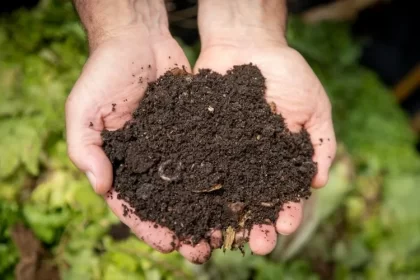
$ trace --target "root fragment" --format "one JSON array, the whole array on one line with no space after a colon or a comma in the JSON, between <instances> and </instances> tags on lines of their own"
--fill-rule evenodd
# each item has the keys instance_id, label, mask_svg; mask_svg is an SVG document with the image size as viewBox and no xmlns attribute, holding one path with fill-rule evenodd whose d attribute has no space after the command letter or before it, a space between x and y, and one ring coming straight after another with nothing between
<instances>
[{"instance_id":1,"label":"root fragment","mask_svg":"<svg viewBox=\"0 0 420 280\"><path fill-rule=\"evenodd\" d=\"M275 103L271 101L269 104L271 111L271 112L275 114L276 112L276 104Z\"/></svg>"},{"instance_id":2,"label":"root fragment","mask_svg":"<svg viewBox=\"0 0 420 280\"><path fill-rule=\"evenodd\" d=\"M274 203L270 202L261 202L261 206L266 207L271 207L269 208L274 207Z\"/></svg>"},{"instance_id":3,"label":"root fragment","mask_svg":"<svg viewBox=\"0 0 420 280\"><path fill-rule=\"evenodd\" d=\"M217 184L208 189L200 190L194 190L191 192L198 193L208 193L218 190L222 188L222 185L221 184Z\"/></svg>"},{"instance_id":4,"label":"root fragment","mask_svg":"<svg viewBox=\"0 0 420 280\"><path fill-rule=\"evenodd\" d=\"M237 214L241 213L244 209L245 207L245 203L241 202L233 202L235 203L230 203L228 206L233 213Z\"/></svg>"},{"instance_id":5,"label":"root fragment","mask_svg":"<svg viewBox=\"0 0 420 280\"><path fill-rule=\"evenodd\" d=\"M223 251L227 250L231 250L232 249L235 238L235 230L232 228L234 227L229 226L226 230L224 234L224 240L223 247Z\"/></svg>"},{"instance_id":6,"label":"root fragment","mask_svg":"<svg viewBox=\"0 0 420 280\"><path fill-rule=\"evenodd\" d=\"M187 73L186 69L174 68L169 71L175 76L181 76L188 75L188 71Z\"/></svg>"},{"instance_id":7,"label":"root fragment","mask_svg":"<svg viewBox=\"0 0 420 280\"><path fill-rule=\"evenodd\" d=\"M244 228L246 221L251 218L251 211L247 211L242 217L239 222L238 225L242 228Z\"/></svg>"}]
</instances>

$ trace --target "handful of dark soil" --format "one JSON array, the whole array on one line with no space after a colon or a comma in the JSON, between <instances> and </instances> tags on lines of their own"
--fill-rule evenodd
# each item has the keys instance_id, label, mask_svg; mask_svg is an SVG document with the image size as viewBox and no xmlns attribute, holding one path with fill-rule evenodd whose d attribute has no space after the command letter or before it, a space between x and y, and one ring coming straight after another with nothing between
<instances>
[{"instance_id":1,"label":"handful of dark soil","mask_svg":"<svg viewBox=\"0 0 420 280\"><path fill-rule=\"evenodd\" d=\"M307 131L293 134L286 128L283 117L273 113L273 104L269 105L265 100L265 80L258 68L252 65L236 66L224 76L209 70L201 70L198 75L192 76L178 69L170 71L149 86L132 119L120 131L103 131L104 149L114 167L114 187L119 199L124 199L141 219L155 222L174 231L180 240L191 238L194 243L207 238L210 229L220 229L224 232L250 227L254 224L274 223L284 203L306 198L310 195L310 185L316 170L316 164L312 161L313 149Z\"/></svg>"}]
</instances>

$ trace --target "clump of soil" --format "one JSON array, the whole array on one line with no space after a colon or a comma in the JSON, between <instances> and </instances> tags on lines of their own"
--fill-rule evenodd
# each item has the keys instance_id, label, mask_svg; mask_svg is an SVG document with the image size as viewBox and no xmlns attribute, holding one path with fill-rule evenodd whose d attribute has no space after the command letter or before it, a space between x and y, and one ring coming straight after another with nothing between
<instances>
[{"instance_id":1,"label":"clump of soil","mask_svg":"<svg viewBox=\"0 0 420 280\"><path fill-rule=\"evenodd\" d=\"M104 149L114 167L114 188L120 198L136 209L133 213L145 220L153 221L174 231L181 240L191 238L194 243L203 238L207 240L210 229L236 231L243 227L248 228L255 224L275 222L279 212L285 202L300 200L309 196L311 181L316 171L316 164L312 161L313 149L307 132L291 133L286 127L283 117L273 113L274 104L268 104L265 99L265 80L258 68L252 65L236 66L224 76L209 70L202 70L195 76L189 75L179 69L168 72L150 85L132 118L122 129L115 131L103 131Z\"/></svg>"}]
</instances>

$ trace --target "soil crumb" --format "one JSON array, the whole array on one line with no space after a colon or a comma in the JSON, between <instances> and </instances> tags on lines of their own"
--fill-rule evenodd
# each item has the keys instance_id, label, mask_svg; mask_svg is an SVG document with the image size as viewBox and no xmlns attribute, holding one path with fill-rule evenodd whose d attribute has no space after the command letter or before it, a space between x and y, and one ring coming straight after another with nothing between
<instances>
[{"instance_id":1,"label":"soil crumb","mask_svg":"<svg viewBox=\"0 0 420 280\"><path fill-rule=\"evenodd\" d=\"M194 76L177 71L170 71L148 86L145 96L133 114L133 119L125 124L124 128L114 131L103 131L104 149L113 164L114 178L114 188L119 198L127 202L141 219L155 222L174 231L181 240L189 238L195 243L202 239L209 239L209 229L220 229L224 232L228 229L250 228L253 224L274 223L284 203L309 197L311 181L316 171L316 164L312 161L313 149L308 133L304 130L298 133L292 133L286 128L283 116L273 113L272 107L265 100L265 79L258 68L252 65L236 66L224 76L209 70L202 70Z\"/></svg>"}]
</instances>

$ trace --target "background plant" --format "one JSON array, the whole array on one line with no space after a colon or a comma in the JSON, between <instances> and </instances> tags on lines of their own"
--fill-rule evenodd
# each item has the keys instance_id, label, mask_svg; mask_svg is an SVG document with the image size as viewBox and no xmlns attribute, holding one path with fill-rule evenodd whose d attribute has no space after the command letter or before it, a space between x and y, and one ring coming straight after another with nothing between
<instances>
[{"instance_id":1,"label":"background plant","mask_svg":"<svg viewBox=\"0 0 420 280\"><path fill-rule=\"evenodd\" d=\"M337 279L363 278L374 279L420 279L420 213L417 206L420 193L420 160L414 149L414 136L404 115L389 92L373 73L357 64L361 46L352 39L347 25L326 23L309 26L294 18L289 21L288 37L290 44L305 56L325 86L333 103L335 127L340 144L337 160L332 170L330 183L326 188L315 193L316 206L309 212L307 221L300 231L291 238L281 239L275 252L268 257L251 256L248 252L243 258L239 252L215 253L210 263L199 267L188 264L175 253L163 256L132 236L119 241L109 234L118 222L99 197L94 194L83 174L76 170L67 158L64 135L64 102L86 59L87 51L84 33L69 2L41 1L38 7L30 11L20 10L0 21L0 279L13 279L15 265L24 257L12 240L15 233L14 225L22 223L31 230L47 252L49 262L56 266L62 279L306 279L331 278L334 274ZM198 46L183 46L190 60L194 62L197 56Z\"/></svg>"}]
</instances>

